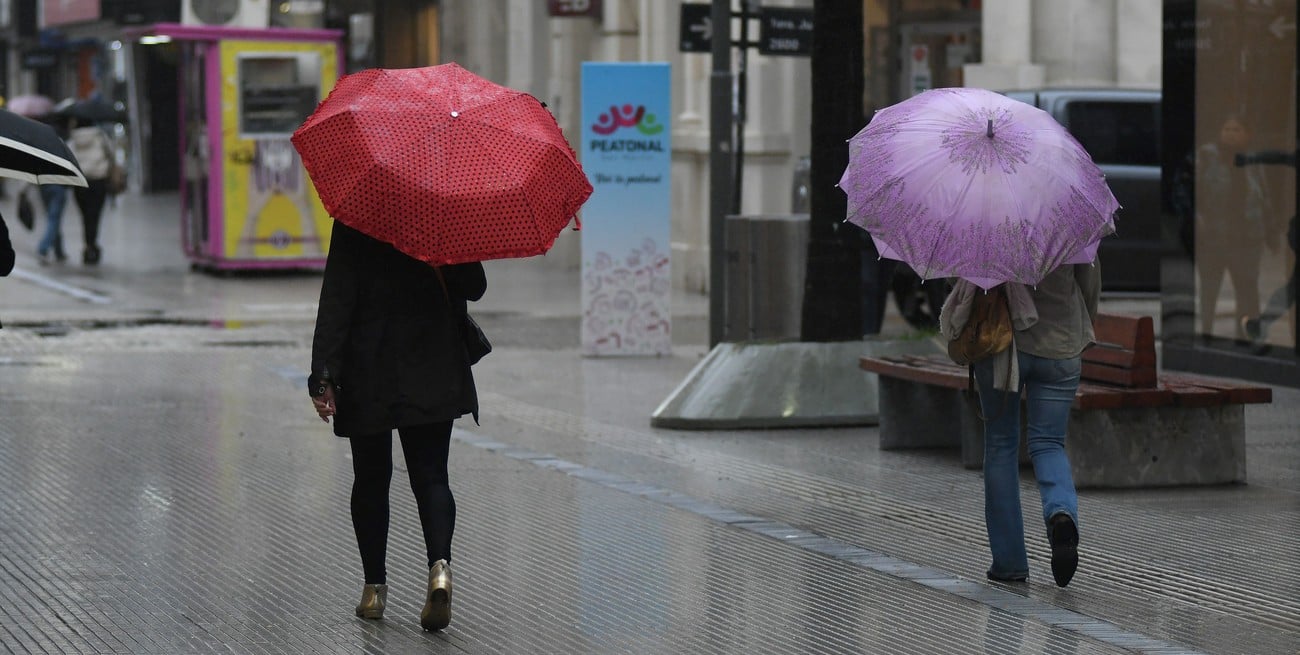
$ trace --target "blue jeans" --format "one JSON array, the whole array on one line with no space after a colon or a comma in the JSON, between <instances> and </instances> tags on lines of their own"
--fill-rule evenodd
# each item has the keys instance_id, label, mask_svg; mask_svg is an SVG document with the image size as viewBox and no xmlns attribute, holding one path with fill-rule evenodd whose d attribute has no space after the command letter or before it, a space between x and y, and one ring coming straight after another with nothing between
<instances>
[{"instance_id":1,"label":"blue jeans","mask_svg":"<svg viewBox=\"0 0 1300 655\"><path fill-rule=\"evenodd\" d=\"M61 230L61 219L67 202L68 190L66 186L58 185L40 185L38 188L44 205L46 209L46 226L45 231L37 247L38 254L44 255L53 248L55 253L60 256L64 254Z\"/></svg>"},{"instance_id":2,"label":"blue jeans","mask_svg":"<svg viewBox=\"0 0 1300 655\"><path fill-rule=\"evenodd\" d=\"M993 390L993 360L987 359L974 366L983 416L993 418L985 423L984 470L986 526L993 562L990 572L1007 578L1028 573L1019 484L1020 394ZM1081 362L1080 357L1056 360L1018 352L1019 382L1027 397L1027 442L1041 498L1044 526L1055 513L1066 512L1078 524L1077 499L1070 465L1064 447L1071 406L1080 382Z\"/></svg>"}]
</instances>

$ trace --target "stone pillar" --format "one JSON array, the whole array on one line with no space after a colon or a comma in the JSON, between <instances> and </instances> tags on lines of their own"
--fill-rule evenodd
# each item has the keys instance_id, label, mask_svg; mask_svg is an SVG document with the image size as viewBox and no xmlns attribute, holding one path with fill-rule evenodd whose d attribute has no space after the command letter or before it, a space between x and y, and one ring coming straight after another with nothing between
<instances>
[{"instance_id":1,"label":"stone pillar","mask_svg":"<svg viewBox=\"0 0 1300 655\"><path fill-rule=\"evenodd\" d=\"M602 29L598 59L605 61L627 62L638 61L639 45L643 33L638 30L638 20L639 8L634 4L626 2L604 2L603 6Z\"/></svg>"},{"instance_id":2,"label":"stone pillar","mask_svg":"<svg viewBox=\"0 0 1300 655\"><path fill-rule=\"evenodd\" d=\"M709 114L711 59L708 53L680 53L677 48L679 10L677 4L656 0L640 0L643 52L650 61L660 60L672 62L673 150L671 173L673 190L671 228L672 274L674 288L697 293L707 293L709 282L709 217L710 213L709 176Z\"/></svg>"},{"instance_id":3,"label":"stone pillar","mask_svg":"<svg viewBox=\"0 0 1300 655\"><path fill-rule=\"evenodd\" d=\"M1041 0L1034 5L1032 36L1034 61L1041 63L1046 69L1045 81L1047 86L1110 86L1116 83L1116 0Z\"/></svg>"},{"instance_id":4,"label":"stone pillar","mask_svg":"<svg viewBox=\"0 0 1300 655\"><path fill-rule=\"evenodd\" d=\"M807 57L765 56L753 50L749 56L749 83L747 109L745 178L743 187L742 210L748 214L773 213L789 213L791 205L792 172L798 156L810 154L811 77L810 62Z\"/></svg>"},{"instance_id":5,"label":"stone pillar","mask_svg":"<svg viewBox=\"0 0 1300 655\"><path fill-rule=\"evenodd\" d=\"M441 62L455 62L474 73L498 83L504 83L507 71L506 56L509 50L506 28L506 0L460 0L444 2L441 6L440 17Z\"/></svg>"},{"instance_id":6,"label":"stone pillar","mask_svg":"<svg viewBox=\"0 0 1300 655\"><path fill-rule=\"evenodd\" d=\"M507 69L504 84L510 87L531 93L544 101L546 100L547 83L550 78L550 51L548 17L545 5L531 0L508 0L507 23L505 46L508 50L506 58Z\"/></svg>"},{"instance_id":7,"label":"stone pillar","mask_svg":"<svg viewBox=\"0 0 1300 655\"><path fill-rule=\"evenodd\" d=\"M1162 4L1141 0L1119 0L1116 16L1116 43L1117 85L1126 87L1159 89L1162 83Z\"/></svg>"},{"instance_id":8,"label":"stone pillar","mask_svg":"<svg viewBox=\"0 0 1300 655\"><path fill-rule=\"evenodd\" d=\"M598 25L594 20L583 18L546 18L549 25L549 75L544 95L538 96L547 103L575 151L581 147L581 63L595 58L591 54L597 48L596 37ZM541 260L545 265L573 269L579 268L581 261L581 233L567 230L560 234L550 252ZM578 152L580 162L583 155Z\"/></svg>"},{"instance_id":9,"label":"stone pillar","mask_svg":"<svg viewBox=\"0 0 1300 655\"><path fill-rule=\"evenodd\" d=\"M982 9L982 59L980 63L963 65L963 69L966 86L1003 90L1039 88L1044 84L1045 68L1033 60L1032 22L1035 16L1035 3L1031 0L1004 0L999 2L985 3Z\"/></svg>"}]
</instances>

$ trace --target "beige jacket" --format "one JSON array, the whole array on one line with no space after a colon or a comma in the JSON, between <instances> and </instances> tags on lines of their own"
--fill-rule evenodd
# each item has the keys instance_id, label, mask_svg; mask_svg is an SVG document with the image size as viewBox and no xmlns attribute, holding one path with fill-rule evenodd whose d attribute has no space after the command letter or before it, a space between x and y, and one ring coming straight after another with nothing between
<instances>
[{"instance_id":1,"label":"beige jacket","mask_svg":"<svg viewBox=\"0 0 1300 655\"><path fill-rule=\"evenodd\" d=\"M1062 265L1033 287L1015 283L1005 284L1014 332L1012 347L993 357L994 388L1010 391L1019 389L1018 368L1018 351L1023 351L1036 356L1051 359L1067 359L1078 357L1083 350L1095 342L1093 324L1098 308L1100 284L1099 265L1095 264ZM940 332L944 339L951 340L957 336L967 321L975 294L984 292L973 283L959 279L946 300L940 314Z\"/></svg>"},{"instance_id":2,"label":"beige jacket","mask_svg":"<svg viewBox=\"0 0 1300 655\"><path fill-rule=\"evenodd\" d=\"M112 158L112 149L107 135L100 127L88 126L72 129L67 142L87 180L102 180L108 177L113 163Z\"/></svg>"}]
</instances>

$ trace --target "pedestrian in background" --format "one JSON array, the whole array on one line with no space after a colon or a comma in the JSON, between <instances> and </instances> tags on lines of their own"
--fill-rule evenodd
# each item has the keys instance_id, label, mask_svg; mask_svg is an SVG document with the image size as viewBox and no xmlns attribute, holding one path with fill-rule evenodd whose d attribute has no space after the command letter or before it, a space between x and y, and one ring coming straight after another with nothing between
<instances>
[{"instance_id":1,"label":"pedestrian in background","mask_svg":"<svg viewBox=\"0 0 1300 655\"><path fill-rule=\"evenodd\" d=\"M1263 340L1272 323L1287 315L1296 303L1297 299L1295 266L1297 252L1300 252L1300 228L1297 224L1297 219L1294 214L1289 223L1286 240L1290 249L1291 273L1286 276L1287 282L1274 290L1267 301L1259 317L1242 319L1243 329L1249 338L1256 342ZM1295 314L1291 313L1293 333L1294 333Z\"/></svg>"},{"instance_id":2,"label":"pedestrian in background","mask_svg":"<svg viewBox=\"0 0 1300 655\"><path fill-rule=\"evenodd\" d=\"M7 226L2 216L0 216L0 276L7 276L13 270L16 258Z\"/></svg>"},{"instance_id":3,"label":"pedestrian in background","mask_svg":"<svg viewBox=\"0 0 1300 655\"><path fill-rule=\"evenodd\" d=\"M452 588L450 560L456 509L447 474L452 421L466 414L478 415L477 394L461 329L467 302L481 298L487 288L484 269L478 262L435 268L336 221L324 274L313 343L309 390L319 417L328 422L333 416L335 434L350 439L354 472L351 511L364 571L364 586L356 614L362 618L382 619L387 597L386 552L389 523L389 487L392 471L392 429L398 431L422 526L428 562L428 588L420 619L423 629L440 630L449 624Z\"/></svg>"},{"instance_id":4,"label":"pedestrian in background","mask_svg":"<svg viewBox=\"0 0 1300 655\"><path fill-rule=\"evenodd\" d=\"M48 265L54 261L61 262L66 261L66 257L61 226L62 216L66 208L68 192L68 186L56 184L44 184L36 187L45 210L46 220L45 230L37 246L37 254L38 262L42 265ZM20 193L27 193L28 189L24 188Z\"/></svg>"},{"instance_id":5,"label":"pedestrian in background","mask_svg":"<svg viewBox=\"0 0 1300 655\"><path fill-rule=\"evenodd\" d=\"M1011 348L973 364L984 425L984 478L986 527L992 558L986 577L1000 581L1026 581L1029 574L1020 497L1019 460L1022 390L1025 394L1027 444L1039 490L1044 522L1051 551L1051 567L1056 584L1064 588L1074 576L1078 559L1078 504L1065 442L1071 407L1081 379L1081 352L1096 341L1092 325L1098 311L1100 276L1096 263L1060 266L1033 287L1007 282L1006 291L1014 328ZM941 332L948 336L962 331L953 318L964 316L961 305L971 303L979 288L961 279L950 293L940 316Z\"/></svg>"},{"instance_id":6,"label":"pedestrian in background","mask_svg":"<svg viewBox=\"0 0 1300 655\"><path fill-rule=\"evenodd\" d=\"M1203 144L1197 151L1195 160L1196 182L1196 263L1200 279L1200 319L1202 336L1213 336L1217 302L1225 271L1230 276L1235 300L1234 315L1235 339L1248 339L1245 322L1260 315L1259 279L1269 210L1262 174L1255 168L1235 166L1235 156L1247 152L1252 136L1244 120L1236 115L1229 115L1222 121L1214 142Z\"/></svg>"},{"instance_id":7,"label":"pedestrian in background","mask_svg":"<svg viewBox=\"0 0 1300 655\"><path fill-rule=\"evenodd\" d=\"M106 132L94 122L73 118L67 144L75 155L89 185L74 189L74 197L82 218L84 247L82 255L83 264L94 265L101 261L102 254L98 239L101 217L108 193L108 179L114 164L113 147Z\"/></svg>"}]
</instances>

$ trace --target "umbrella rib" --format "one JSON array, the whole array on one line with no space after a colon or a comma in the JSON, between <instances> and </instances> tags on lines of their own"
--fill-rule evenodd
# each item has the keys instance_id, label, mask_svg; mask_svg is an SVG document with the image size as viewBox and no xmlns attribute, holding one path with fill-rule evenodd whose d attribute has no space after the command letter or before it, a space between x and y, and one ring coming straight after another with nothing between
<instances>
[{"instance_id":1,"label":"umbrella rib","mask_svg":"<svg viewBox=\"0 0 1300 655\"><path fill-rule=\"evenodd\" d=\"M88 186L84 178L70 175L50 174L34 174L28 171L8 168L0 168L0 176L27 182L38 185L49 184L62 184L76 186Z\"/></svg>"},{"instance_id":2,"label":"umbrella rib","mask_svg":"<svg viewBox=\"0 0 1300 655\"><path fill-rule=\"evenodd\" d=\"M549 147L558 147L553 143L533 136L527 133L511 131L503 128L499 125L485 122L474 121L476 125L504 134L509 135L510 137L523 139Z\"/></svg>"},{"instance_id":3,"label":"umbrella rib","mask_svg":"<svg viewBox=\"0 0 1300 655\"><path fill-rule=\"evenodd\" d=\"M934 267L934 260L940 246L940 241L936 238L925 261L925 270L916 272L921 276L923 281L930 278L930 273ZM935 187L939 185L944 180L942 176L933 176L922 197L926 197L930 196ZM947 223L951 223L951 212L948 218ZM969 189L969 181L966 187Z\"/></svg>"},{"instance_id":4,"label":"umbrella rib","mask_svg":"<svg viewBox=\"0 0 1300 655\"><path fill-rule=\"evenodd\" d=\"M1111 215L1107 214L1103 214L1102 210L1094 201L1092 195L1085 193L1079 193L1077 197L1088 205L1097 215L1101 215L1106 220L1111 220ZM1073 186L1053 168L1046 171L1063 186L1075 187ZM1097 166L1092 160L1090 155L1084 149L1084 154L1088 157L1088 161L1094 166ZM1098 174L1102 175L1103 182L1109 192L1109 185L1104 182L1104 177L1098 166ZM1078 146L1081 150L1083 146Z\"/></svg>"},{"instance_id":5,"label":"umbrella rib","mask_svg":"<svg viewBox=\"0 0 1300 655\"><path fill-rule=\"evenodd\" d=\"M6 137L0 136L0 145L7 146L19 151L45 160L63 166L67 166L72 163L64 158L52 154L42 149L34 147L22 142Z\"/></svg>"},{"instance_id":6,"label":"umbrella rib","mask_svg":"<svg viewBox=\"0 0 1300 655\"><path fill-rule=\"evenodd\" d=\"M1080 195L1083 201L1087 203L1095 211L1099 214L1102 214L1101 209L1094 203L1090 194L1082 193ZM1048 171L1064 184L1065 180L1056 173L1056 171ZM1088 155L1088 161L1093 163L1093 166L1097 166L1092 160L1090 155ZM1098 166L1098 172L1105 180L1105 174L1100 172L1100 167ZM1106 186L1109 191L1109 185L1107 182Z\"/></svg>"},{"instance_id":7,"label":"umbrella rib","mask_svg":"<svg viewBox=\"0 0 1300 655\"><path fill-rule=\"evenodd\" d=\"M530 215L533 228L535 230L538 244L542 244L545 240L531 202L525 202ZM506 169L502 165L495 157L490 157L489 160L501 175L503 179L509 179ZM490 152L477 134L472 130L466 130L466 135L473 140L485 152ZM489 124L475 122L476 125L502 132L506 132ZM524 196L526 200L531 200L525 187L521 187L521 192ZM544 144L552 147L556 147L551 144Z\"/></svg>"}]
</instances>

